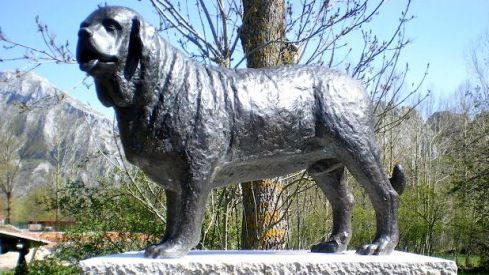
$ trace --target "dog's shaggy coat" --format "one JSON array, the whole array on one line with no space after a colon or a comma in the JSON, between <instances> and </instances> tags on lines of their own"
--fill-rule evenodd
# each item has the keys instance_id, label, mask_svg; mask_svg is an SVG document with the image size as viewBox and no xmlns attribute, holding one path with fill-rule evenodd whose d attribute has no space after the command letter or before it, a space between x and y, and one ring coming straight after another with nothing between
<instances>
[{"instance_id":1,"label":"dog's shaggy coat","mask_svg":"<svg viewBox=\"0 0 489 275\"><path fill-rule=\"evenodd\" d=\"M375 209L377 222L377 232L373 242L360 248L358 252L362 254L389 254L398 243L397 213L398 194L404 187L404 178L400 167L396 165L391 181L382 169L373 130L368 98L359 83L342 74L317 66L293 66L254 70L227 70L202 65L184 56L158 36L157 32L134 11L120 7L105 7L97 10L81 23L77 55L81 69L94 77L98 96L102 103L115 109L125 155L130 162L138 166L152 179L167 190L167 231L160 244L147 247L146 255L153 257L178 257L184 255L198 242L206 202L210 189L233 182L240 182L278 176L306 168L326 195L333 208L333 226L330 238L312 247L315 252L335 252L345 250L351 237L351 211L353 200L344 180L344 167L348 169L366 190Z\"/></svg>"}]
</instances>

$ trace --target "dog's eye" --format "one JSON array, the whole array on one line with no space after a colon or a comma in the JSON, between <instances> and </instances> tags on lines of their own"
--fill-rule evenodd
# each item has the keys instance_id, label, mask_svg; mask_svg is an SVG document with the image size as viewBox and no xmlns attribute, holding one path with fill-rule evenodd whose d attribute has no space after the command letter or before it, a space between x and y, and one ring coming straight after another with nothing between
<instances>
[{"instance_id":1,"label":"dog's eye","mask_svg":"<svg viewBox=\"0 0 489 275\"><path fill-rule=\"evenodd\" d=\"M107 19L103 21L103 25L107 31L112 32L116 31L121 29L121 26L115 20Z\"/></svg>"},{"instance_id":2,"label":"dog's eye","mask_svg":"<svg viewBox=\"0 0 489 275\"><path fill-rule=\"evenodd\" d=\"M106 26L107 30L111 31L115 31L116 29L114 25L108 25Z\"/></svg>"}]
</instances>

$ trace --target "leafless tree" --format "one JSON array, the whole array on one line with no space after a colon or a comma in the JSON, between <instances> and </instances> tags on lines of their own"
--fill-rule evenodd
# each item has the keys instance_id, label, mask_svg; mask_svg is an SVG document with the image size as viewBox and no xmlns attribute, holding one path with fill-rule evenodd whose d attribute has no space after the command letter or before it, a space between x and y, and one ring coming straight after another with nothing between
<instances>
[{"instance_id":1,"label":"leafless tree","mask_svg":"<svg viewBox=\"0 0 489 275\"><path fill-rule=\"evenodd\" d=\"M20 159L19 152L22 142L19 137L16 136L13 127L3 121L0 127L0 190L6 198L6 219L5 221L8 225L11 221L12 207L12 201L16 187L17 187L19 182L17 178L20 166Z\"/></svg>"},{"instance_id":2,"label":"leafless tree","mask_svg":"<svg viewBox=\"0 0 489 275\"><path fill-rule=\"evenodd\" d=\"M35 21L39 33L43 41L42 45L38 46L28 45L24 43L8 38L6 34L2 32L0 27L0 41L5 49L10 50L19 49L24 51L24 55L17 55L5 57L0 56L0 62L19 61L24 60L27 66L20 73L25 73L34 70L42 65L47 63L66 64L74 64L75 62L73 55L70 50L70 45L68 41L61 43L57 42L54 33L50 32L47 25L40 21L39 17L35 17Z\"/></svg>"},{"instance_id":3,"label":"leafless tree","mask_svg":"<svg viewBox=\"0 0 489 275\"><path fill-rule=\"evenodd\" d=\"M478 87L476 89L472 94L475 98L478 103L478 107L483 111L487 111L489 108L489 44L489 30L482 34L481 36L475 44L470 51L470 68L472 72L472 76L473 80Z\"/></svg>"}]
</instances>

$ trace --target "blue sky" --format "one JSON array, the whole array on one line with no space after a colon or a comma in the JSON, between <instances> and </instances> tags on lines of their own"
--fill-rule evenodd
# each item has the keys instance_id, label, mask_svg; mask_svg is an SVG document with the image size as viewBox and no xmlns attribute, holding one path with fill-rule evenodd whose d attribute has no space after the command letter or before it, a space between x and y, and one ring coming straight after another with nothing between
<instances>
[{"instance_id":1,"label":"blue sky","mask_svg":"<svg viewBox=\"0 0 489 275\"><path fill-rule=\"evenodd\" d=\"M453 0L414 0L409 13L417 17L407 25L407 36L413 42L404 50L401 63L409 62L411 70L409 76L409 81L415 81L422 77L427 63L431 63L429 73L424 88L433 90L435 96L446 97L451 93L467 78L468 64L467 54L471 46L483 32L489 28L489 0L469 0L465 1ZM58 41L69 41L73 54L75 50L79 23L100 4L119 5L127 6L136 10L151 22L158 23L157 17L148 1L124 0L115 1L85 0L68 1L64 0L16 0L3 2L0 7L0 26L3 32L8 38L28 45L41 47L42 41L38 34L34 19L38 15L41 21L49 25L50 31L55 33ZM45 64L35 71L61 89L67 91L74 97L107 114L111 114L110 110L100 105L93 90L88 90L83 86L73 89L74 85L85 77L76 64L68 65ZM389 33L398 18L404 1L394 0L389 0L380 16L371 26L375 32L381 35ZM19 63L0 63L0 71L12 69L19 67ZM13 54L4 49L0 49L0 57L7 57Z\"/></svg>"}]
</instances>

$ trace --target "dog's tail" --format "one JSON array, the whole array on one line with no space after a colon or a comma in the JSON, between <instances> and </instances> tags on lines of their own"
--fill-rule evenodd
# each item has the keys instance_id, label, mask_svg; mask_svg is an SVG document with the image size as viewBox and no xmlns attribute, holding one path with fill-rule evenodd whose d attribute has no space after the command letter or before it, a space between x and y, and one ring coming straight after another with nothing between
<instances>
[{"instance_id":1,"label":"dog's tail","mask_svg":"<svg viewBox=\"0 0 489 275\"><path fill-rule=\"evenodd\" d=\"M400 164L396 164L393 169L392 175L393 176L389 179L392 186L396 192L400 195L402 194L404 190L406 185L406 181L405 176L403 172L402 166Z\"/></svg>"}]
</instances>

